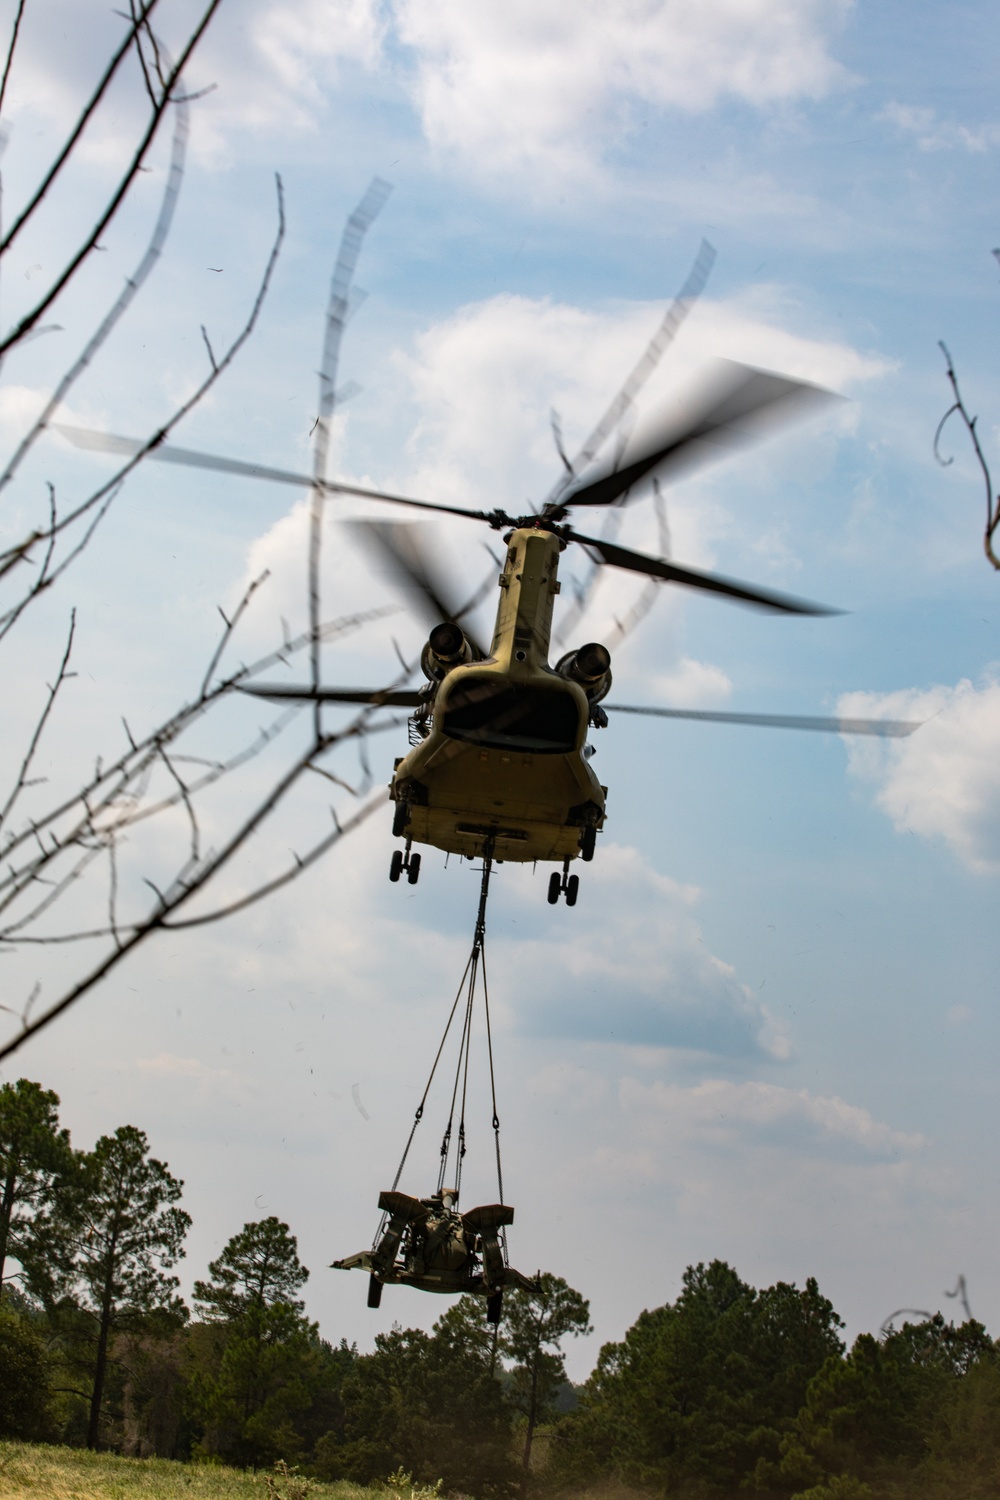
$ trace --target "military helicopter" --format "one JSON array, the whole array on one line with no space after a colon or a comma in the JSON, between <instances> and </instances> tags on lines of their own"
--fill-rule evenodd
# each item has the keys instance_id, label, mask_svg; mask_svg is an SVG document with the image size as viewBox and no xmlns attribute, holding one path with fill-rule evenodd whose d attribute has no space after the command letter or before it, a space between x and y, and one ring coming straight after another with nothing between
<instances>
[{"instance_id":1,"label":"military helicopter","mask_svg":"<svg viewBox=\"0 0 1000 1500\"><path fill-rule=\"evenodd\" d=\"M416 691L252 684L245 691L275 701L305 701L412 708L411 750L396 760L389 793L394 804L393 835L406 841L392 853L390 880L417 883L422 855L412 845L428 845L472 860L488 851L499 862L557 861L548 884L547 901L576 905L579 883L569 864L593 859L598 833L604 828L607 790L591 771L588 731L608 726L608 711L890 737L909 734L919 725L898 721L710 712L604 703L612 683L610 651L599 642L587 642L549 664L549 653L560 557L574 543L607 565L778 613L812 616L840 613L828 607L636 552L575 530L567 518L575 508L621 505L640 481L655 474L660 481L760 434L765 419L787 421L836 399L816 386L745 366L726 364L683 416L638 434L597 471L571 478L536 513L512 517L502 510L485 512L364 492L368 496L475 519L504 532L506 551L498 572L499 599L492 640L485 650L464 625L434 567L411 526L367 521L352 522L435 623L420 654L426 684Z\"/></svg>"},{"instance_id":2,"label":"military helicopter","mask_svg":"<svg viewBox=\"0 0 1000 1500\"><path fill-rule=\"evenodd\" d=\"M522 862L553 861L562 867L549 875L547 901L576 905L580 879L569 871L573 860L591 861L605 820L607 792L589 766L588 730L607 727L609 712L838 733L901 737L920 727L916 722L726 712L605 703L612 681L610 650L590 641L549 662L554 600L560 591L559 560L568 546L580 546L596 563L784 615L819 616L841 613L826 606L635 551L576 530L568 518L575 509L624 506L644 479L668 482L839 398L814 385L749 366L719 361L709 382L682 407L635 433L600 464L583 468L563 458L566 472L537 512L514 516L499 508L487 512L420 500L162 445L149 456L165 461L193 464L478 521L504 533L496 621L488 650L462 622L470 607L457 607L413 525L364 521L347 523L356 527L433 624L419 659L426 682L420 689L371 689L256 683L242 690L269 700L411 708L411 750L396 760L390 787L394 836L406 842L392 853L389 880L417 884L423 844L466 857ZM61 426L64 435L85 446L135 452L135 441ZM582 453L591 457L601 425Z\"/></svg>"}]
</instances>

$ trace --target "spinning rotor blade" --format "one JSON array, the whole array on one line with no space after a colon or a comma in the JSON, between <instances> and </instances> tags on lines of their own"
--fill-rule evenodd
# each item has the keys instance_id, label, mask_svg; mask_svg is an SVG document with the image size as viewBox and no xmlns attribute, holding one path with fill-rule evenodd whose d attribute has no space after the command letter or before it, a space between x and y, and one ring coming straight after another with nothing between
<instances>
[{"instance_id":1,"label":"spinning rotor blade","mask_svg":"<svg viewBox=\"0 0 1000 1500\"><path fill-rule=\"evenodd\" d=\"M602 704L607 711L668 718L732 724L897 738L906 737L919 728L924 721L902 721L886 719L864 719L811 716L780 715L698 710L690 710L616 704Z\"/></svg>"},{"instance_id":2,"label":"spinning rotor blade","mask_svg":"<svg viewBox=\"0 0 1000 1500\"><path fill-rule=\"evenodd\" d=\"M571 530L565 533L567 540L574 541L596 551L605 563L618 568L647 575L684 586L712 592L758 607L778 612L814 616L836 615L841 611L792 596L766 590L718 575L681 567L669 562L638 553L601 539L586 537Z\"/></svg>"},{"instance_id":3,"label":"spinning rotor blade","mask_svg":"<svg viewBox=\"0 0 1000 1500\"><path fill-rule=\"evenodd\" d=\"M317 482L309 475L160 443L144 453L147 460L194 467L303 488L313 488ZM139 440L60 423L49 423L50 427L76 446L88 450L109 452L132 457L147 449L148 440ZM422 501L362 487L324 480L318 483L323 492L384 501L424 510L464 516L493 522L488 513Z\"/></svg>"},{"instance_id":4,"label":"spinning rotor blade","mask_svg":"<svg viewBox=\"0 0 1000 1500\"><path fill-rule=\"evenodd\" d=\"M840 399L830 392L807 383L722 360L716 374L683 415L661 416L658 422L627 445L621 464L584 482L570 485L555 501L560 510L581 505L611 505L643 477L656 469L661 480L672 480L686 470L725 457L737 448L762 436L778 420L786 422Z\"/></svg>"},{"instance_id":5,"label":"spinning rotor blade","mask_svg":"<svg viewBox=\"0 0 1000 1500\"><path fill-rule=\"evenodd\" d=\"M307 685L249 684L238 688L239 692L277 702L326 702L412 708L418 707L423 700L422 696L417 690L380 690L321 688L316 689Z\"/></svg>"},{"instance_id":6,"label":"spinning rotor blade","mask_svg":"<svg viewBox=\"0 0 1000 1500\"><path fill-rule=\"evenodd\" d=\"M458 605L438 572L429 549L425 544L426 528L416 524L358 519L343 523L374 551L385 572L405 590L415 608L429 628L443 622L458 624L471 605ZM466 629L469 641L482 658L485 654Z\"/></svg>"}]
</instances>

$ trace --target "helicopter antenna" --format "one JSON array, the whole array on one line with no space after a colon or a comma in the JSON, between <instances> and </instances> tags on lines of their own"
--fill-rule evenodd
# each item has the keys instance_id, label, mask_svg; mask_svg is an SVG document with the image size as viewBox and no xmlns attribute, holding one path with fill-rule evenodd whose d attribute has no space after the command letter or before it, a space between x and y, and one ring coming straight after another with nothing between
<instances>
[{"instance_id":1,"label":"helicopter antenna","mask_svg":"<svg viewBox=\"0 0 1000 1500\"><path fill-rule=\"evenodd\" d=\"M703 290L716 258L716 251L707 239L703 239L690 272L681 290L667 310L656 332L633 369L574 459L569 463L558 441L557 445L567 469L548 496L548 503L553 503L581 469L591 462L623 417L651 376Z\"/></svg>"}]
</instances>

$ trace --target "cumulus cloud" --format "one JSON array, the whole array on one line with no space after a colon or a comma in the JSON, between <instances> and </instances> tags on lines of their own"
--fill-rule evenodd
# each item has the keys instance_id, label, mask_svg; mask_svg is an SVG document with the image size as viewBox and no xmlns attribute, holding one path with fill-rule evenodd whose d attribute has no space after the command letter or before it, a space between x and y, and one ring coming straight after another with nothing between
<instances>
[{"instance_id":1,"label":"cumulus cloud","mask_svg":"<svg viewBox=\"0 0 1000 1500\"><path fill-rule=\"evenodd\" d=\"M1000 870L1000 676L993 670L978 687L965 678L956 685L899 691L890 694L850 693L840 698L837 712L844 716L879 716L926 721L916 733L903 740L861 742L857 739L847 740L850 772L876 787L875 800L900 831L943 840L968 867L984 873Z\"/></svg>"},{"instance_id":2,"label":"cumulus cloud","mask_svg":"<svg viewBox=\"0 0 1000 1500\"><path fill-rule=\"evenodd\" d=\"M560 940L510 944L503 965L516 976L512 991L533 997L519 1020L524 1031L538 1036L710 1054L735 1059L757 1057L783 1060L790 1052L790 1042L750 989L740 981L733 967L709 951L694 914L701 893L654 870L637 850L607 845L588 873L587 900L601 917ZM530 900L537 902L537 888L531 889Z\"/></svg>"},{"instance_id":3,"label":"cumulus cloud","mask_svg":"<svg viewBox=\"0 0 1000 1500\"><path fill-rule=\"evenodd\" d=\"M681 6L674 0L633 0L611 7L588 0L569 6L561 0L490 0L471 8L457 0L398 0L396 12L400 36L417 53L417 96L426 135L435 144L455 152L478 168L511 169L527 162L574 171L626 131L629 109L671 107L687 112L704 111L728 97L757 106L824 95L847 80L846 73L830 54L830 40L849 8L849 0L704 0L697 6Z\"/></svg>"},{"instance_id":4,"label":"cumulus cloud","mask_svg":"<svg viewBox=\"0 0 1000 1500\"><path fill-rule=\"evenodd\" d=\"M972 127L952 121L941 120L933 108L890 102L881 113L879 118L892 125L900 135L914 139L921 150L927 152L960 149L979 154L1000 145L1000 124L985 123Z\"/></svg>"},{"instance_id":5,"label":"cumulus cloud","mask_svg":"<svg viewBox=\"0 0 1000 1500\"><path fill-rule=\"evenodd\" d=\"M314 131L324 110L327 92L335 85L343 63L374 69L379 61L387 26L378 0L248 0L243 0L236 17L223 15L191 66L192 83L203 87L208 81L218 85L199 113L195 145L203 160L221 163L232 153L227 136L235 128L282 135Z\"/></svg>"},{"instance_id":6,"label":"cumulus cloud","mask_svg":"<svg viewBox=\"0 0 1000 1500\"><path fill-rule=\"evenodd\" d=\"M626 1077L619 1086L622 1109L645 1119L651 1130L673 1134L680 1130L698 1137L703 1144L730 1149L748 1146L774 1147L800 1155L854 1160L891 1161L919 1150L925 1142L920 1134L900 1132L875 1119L868 1109L848 1103L838 1096L825 1096L760 1081L705 1080L690 1088L657 1080L647 1085Z\"/></svg>"}]
</instances>

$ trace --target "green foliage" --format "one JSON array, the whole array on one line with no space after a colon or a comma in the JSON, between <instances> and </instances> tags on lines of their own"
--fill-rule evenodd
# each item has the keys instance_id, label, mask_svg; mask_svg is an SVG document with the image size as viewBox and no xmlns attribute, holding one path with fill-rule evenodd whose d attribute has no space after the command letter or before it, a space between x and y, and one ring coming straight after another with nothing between
<instances>
[{"instance_id":1,"label":"green foliage","mask_svg":"<svg viewBox=\"0 0 1000 1500\"><path fill-rule=\"evenodd\" d=\"M286 1225L273 1216L247 1225L229 1241L218 1259L209 1265L210 1280L195 1282L195 1299L216 1328L217 1337L203 1345L210 1362L197 1373L193 1395L205 1430L198 1451L256 1467L298 1455L303 1448L296 1421L309 1411L322 1380L325 1362L316 1327L303 1316L302 1303L294 1297L309 1275L298 1259L297 1243Z\"/></svg>"},{"instance_id":2,"label":"green foliage","mask_svg":"<svg viewBox=\"0 0 1000 1500\"><path fill-rule=\"evenodd\" d=\"M467 1345L452 1329L428 1335L420 1331L396 1329L377 1336L374 1354L359 1357L340 1390L341 1419L316 1445L313 1463L319 1477L373 1483L400 1469L414 1481L418 1493L441 1480L445 1489L475 1495L504 1493L513 1486L513 1471L509 1456L510 1416L499 1381L490 1375L482 1344Z\"/></svg>"},{"instance_id":3,"label":"green foliage","mask_svg":"<svg viewBox=\"0 0 1000 1500\"><path fill-rule=\"evenodd\" d=\"M0 1306L0 1438L38 1440L51 1436L52 1424L49 1363L42 1340L28 1321L5 1306Z\"/></svg>"},{"instance_id":4,"label":"green foliage","mask_svg":"<svg viewBox=\"0 0 1000 1500\"><path fill-rule=\"evenodd\" d=\"M400 1497L404 1500L433 1500L440 1495L443 1483L440 1478L431 1486L422 1486L415 1483L412 1473L406 1472L401 1466L386 1478L385 1487L393 1496Z\"/></svg>"},{"instance_id":5,"label":"green foliage","mask_svg":"<svg viewBox=\"0 0 1000 1500\"><path fill-rule=\"evenodd\" d=\"M309 1478L302 1476L297 1467L290 1467L284 1460L280 1459L273 1464L273 1472L262 1476L269 1500L306 1500L317 1491L317 1487Z\"/></svg>"},{"instance_id":6,"label":"green foliage","mask_svg":"<svg viewBox=\"0 0 1000 1500\"><path fill-rule=\"evenodd\" d=\"M947 1423L957 1423L958 1431L973 1409L966 1405L976 1389L989 1390L988 1373L996 1368L994 1347L981 1325L971 1320L957 1328L937 1316L919 1324L907 1324L880 1340L861 1334L845 1359L830 1359L810 1384L805 1401L793 1427L784 1440L781 1462L757 1476L813 1497L806 1480L815 1488L836 1484L901 1481L904 1475L926 1466L928 1451L947 1451L943 1433ZM952 1447L951 1467L960 1454Z\"/></svg>"},{"instance_id":7,"label":"green foliage","mask_svg":"<svg viewBox=\"0 0 1000 1500\"><path fill-rule=\"evenodd\" d=\"M782 1282L762 1292L747 1285L723 1262L688 1269L678 1302L641 1315L622 1343L606 1345L582 1394L580 1409L563 1420L553 1454L553 1467L562 1480L588 1483L597 1477L669 1491L726 1495L752 1482L761 1460L778 1459L782 1435L791 1428L805 1397L809 1380L841 1350L836 1313L811 1279L803 1291Z\"/></svg>"},{"instance_id":8,"label":"green foliage","mask_svg":"<svg viewBox=\"0 0 1000 1500\"><path fill-rule=\"evenodd\" d=\"M68 1133L58 1127L58 1095L24 1078L0 1086L0 1292L9 1277L8 1262L17 1261L28 1287L40 1293L51 1286L52 1255L49 1238L50 1222L46 1211L60 1180L73 1166Z\"/></svg>"},{"instance_id":9,"label":"green foliage","mask_svg":"<svg viewBox=\"0 0 1000 1500\"><path fill-rule=\"evenodd\" d=\"M195 1301L208 1317L228 1323L236 1322L251 1309L281 1303L301 1313L303 1304L294 1297L310 1275L298 1259L296 1238L289 1233L289 1227L273 1215L263 1220L249 1223L229 1241L218 1259L209 1265L210 1282L196 1281L194 1289Z\"/></svg>"}]
</instances>

